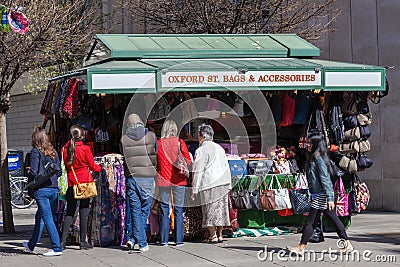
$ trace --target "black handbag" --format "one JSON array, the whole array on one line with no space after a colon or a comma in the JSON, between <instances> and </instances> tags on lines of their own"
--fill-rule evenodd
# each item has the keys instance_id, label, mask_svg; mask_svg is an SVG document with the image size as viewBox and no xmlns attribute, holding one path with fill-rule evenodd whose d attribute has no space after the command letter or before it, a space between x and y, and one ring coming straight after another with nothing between
<instances>
[{"instance_id":1,"label":"black handbag","mask_svg":"<svg viewBox=\"0 0 400 267\"><path fill-rule=\"evenodd\" d=\"M371 132L368 128L368 127L365 126L361 126L360 129L360 138L362 139L366 139L370 137L371 136Z\"/></svg>"},{"instance_id":2,"label":"black handbag","mask_svg":"<svg viewBox=\"0 0 400 267\"><path fill-rule=\"evenodd\" d=\"M330 159L330 162L333 173L335 177L340 177L344 176L345 173L338 167L334 161Z\"/></svg>"},{"instance_id":3,"label":"black handbag","mask_svg":"<svg viewBox=\"0 0 400 267\"><path fill-rule=\"evenodd\" d=\"M309 240L309 242L314 243L318 243L326 241L324 239L323 230L322 217L320 214L315 220L313 226L313 234Z\"/></svg>"},{"instance_id":4,"label":"black handbag","mask_svg":"<svg viewBox=\"0 0 400 267\"><path fill-rule=\"evenodd\" d=\"M369 168L373 165L373 161L366 156L364 155L360 155L360 156L357 161L358 170L359 169L364 169Z\"/></svg>"},{"instance_id":5,"label":"black handbag","mask_svg":"<svg viewBox=\"0 0 400 267\"><path fill-rule=\"evenodd\" d=\"M357 127L358 123L357 117L354 115L343 115L343 123L346 130L349 129L351 129Z\"/></svg>"},{"instance_id":6,"label":"black handbag","mask_svg":"<svg viewBox=\"0 0 400 267\"><path fill-rule=\"evenodd\" d=\"M309 212L311 208L310 198L310 194L308 189L292 189L294 190L290 190L290 199L292 203L293 213L296 214L303 214Z\"/></svg>"},{"instance_id":7,"label":"black handbag","mask_svg":"<svg viewBox=\"0 0 400 267\"><path fill-rule=\"evenodd\" d=\"M50 182L49 178L56 174L59 170L59 169L54 161L50 158L46 156L39 150L39 159L38 174L34 177L29 177L29 180L26 186L25 185L25 190L31 191L43 186L51 185L51 180Z\"/></svg>"},{"instance_id":8,"label":"black handbag","mask_svg":"<svg viewBox=\"0 0 400 267\"><path fill-rule=\"evenodd\" d=\"M238 190L236 191L231 191L230 198L231 196L232 205L234 209L243 210L251 209L252 207L251 201L250 198L250 194L248 190L243 188L242 184L239 180L238 186Z\"/></svg>"},{"instance_id":9,"label":"black handbag","mask_svg":"<svg viewBox=\"0 0 400 267\"><path fill-rule=\"evenodd\" d=\"M248 162L248 171L250 175L263 175L267 174L271 171L274 164L273 160L254 160Z\"/></svg>"},{"instance_id":10,"label":"black handbag","mask_svg":"<svg viewBox=\"0 0 400 267\"><path fill-rule=\"evenodd\" d=\"M357 199L357 193L353 190L350 191L348 195L348 211L350 215L357 215L359 213ZM354 188L354 184L353 187Z\"/></svg>"},{"instance_id":11,"label":"black handbag","mask_svg":"<svg viewBox=\"0 0 400 267\"><path fill-rule=\"evenodd\" d=\"M360 115L360 113L363 114L369 113L369 107L367 101L359 101L357 104L357 111Z\"/></svg>"}]
</instances>

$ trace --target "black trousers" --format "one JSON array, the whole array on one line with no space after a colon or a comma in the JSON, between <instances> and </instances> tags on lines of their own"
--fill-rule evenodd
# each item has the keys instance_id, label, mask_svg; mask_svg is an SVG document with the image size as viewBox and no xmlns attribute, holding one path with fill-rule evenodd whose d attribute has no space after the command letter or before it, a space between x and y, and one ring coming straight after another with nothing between
<instances>
[{"instance_id":1,"label":"black trousers","mask_svg":"<svg viewBox=\"0 0 400 267\"><path fill-rule=\"evenodd\" d=\"M73 191L73 187L71 186L69 186L66 193L67 207L66 217L67 216L74 216L77 206L77 202L78 200L74 198ZM81 210L87 208L89 208L90 203L90 199L80 199L79 209Z\"/></svg>"},{"instance_id":2,"label":"black trousers","mask_svg":"<svg viewBox=\"0 0 400 267\"><path fill-rule=\"evenodd\" d=\"M313 225L316 219L319 219L320 213L321 215L321 210L316 210L318 209L311 208L306 223L303 228L303 232L300 243L306 245L313 234ZM336 229L338 235L340 239L348 240L347 234L345 228L343 224L338 217L336 213L336 209L328 210L330 209L325 209L323 212L324 215L328 217L328 218L334 225Z\"/></svg>"}]
</instances>

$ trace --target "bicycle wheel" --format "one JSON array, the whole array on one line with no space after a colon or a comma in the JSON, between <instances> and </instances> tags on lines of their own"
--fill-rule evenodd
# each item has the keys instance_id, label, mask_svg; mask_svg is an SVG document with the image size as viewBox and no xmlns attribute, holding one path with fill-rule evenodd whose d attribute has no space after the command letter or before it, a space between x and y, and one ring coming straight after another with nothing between
<instances>
[{"instance_id":1,"label":"bicycle wheel","mask_svg":"<svg viewBox=\"0 0 400 267\"><path fill-rule=\"evenodd\" d=\"M27 177L12 177L10 181L11 199L11 203L13 207L17 208L22 209L30 207L33 203L34 199L29 196L28 195L26 190L24 190L25 187L27 183L28 179Z\"/></svg>"}]
</instances>

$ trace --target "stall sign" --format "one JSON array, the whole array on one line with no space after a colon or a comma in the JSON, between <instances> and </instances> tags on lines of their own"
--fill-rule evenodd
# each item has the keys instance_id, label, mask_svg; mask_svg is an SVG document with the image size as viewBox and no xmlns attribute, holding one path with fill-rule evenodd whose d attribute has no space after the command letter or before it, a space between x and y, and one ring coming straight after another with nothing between
<instances>
[{"instance_id":1,"label":"stall sign","mask_svg":"<svg viewBox=\"0 0 400 267\"><path fill-rule=\"evenodd\" d=\"M316 72L313 70L304 70L300 71L248 71L242 74L237 71L213 72L168 72L162 75L162 88L185 87L213 87L217 86L224 87L224 86L231 87L286 87L317 86L321 86L321 72Z\"/></svg>"},{"instance_id":2,"label":"stall sign","mask_svg":"<svg viewBox=\"0 0 400 267\"><path fill-rule=\"evenodd\" d=\"M128 90L134 88L149 88L153 89L156 85L155 79L155 73L123 73L119 74L92 74L92 90L117 89L126 89Z\"/></svg>"}]
</instances>

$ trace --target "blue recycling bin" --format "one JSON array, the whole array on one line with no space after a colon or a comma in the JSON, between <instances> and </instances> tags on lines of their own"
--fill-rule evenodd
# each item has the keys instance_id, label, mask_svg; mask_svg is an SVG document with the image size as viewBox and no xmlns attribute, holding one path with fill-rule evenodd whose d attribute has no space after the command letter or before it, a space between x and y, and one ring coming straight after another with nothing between
<instances>
[{"instance_id":1,"label":"blue recycling bin","mask_svg":"<svg viewBox=\"0 0 400 267\"><path fill-rule=\"evenodd\" d=\"M23 151L21 150L10 149L7 154L8 164L8 169L10 177L19 177L24 176L25 172L24 164Z\"/></svg>"}]
</instances>

